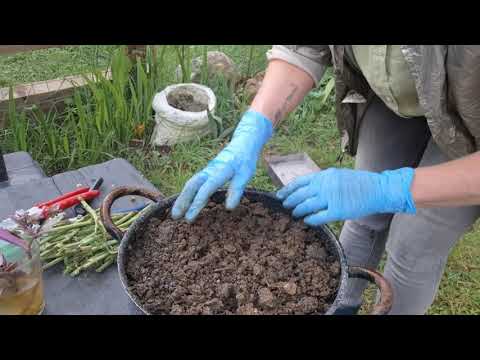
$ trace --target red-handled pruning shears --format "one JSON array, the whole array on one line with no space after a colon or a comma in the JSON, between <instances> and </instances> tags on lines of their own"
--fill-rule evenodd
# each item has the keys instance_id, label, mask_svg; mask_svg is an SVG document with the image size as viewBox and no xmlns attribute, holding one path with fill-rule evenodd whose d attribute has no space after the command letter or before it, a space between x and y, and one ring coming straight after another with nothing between
<instances>
[{"instance_id":1,"label":"red-handled pruning shears","mask_svg":"<svg viewBox=\"0 0 480 360\"><path fill-rule=\"evenodd\" d=\"M81 208L86 212L81 205L81 200L88 202L97 197L100 193L99 189L103 182L103 178L99 178L91 187L82 187L58 197L52 200L41 203L35 205L27 211L20 210L16 212L15 216L19 216L22 222L29 224L36 224L41 221L56 215L61 212L75 205L75 211L78 216ZM0 223L0 229L4 229L11 232L19 227L17 219L13 220L9 218L1 222Z\"/></svg>"},{"instance_id":2,"label":"red-handled pruning shears","mask_svg":"<svg viewBox=\"0 0 480 360\"><path fill-rule=\"evenodd\" d=\"M79 188L74 191L65 194L52 200L35 205L35 207L41 209L42 213L42 217L45 219L52 215L56 214L73 206L80 204L81 200L87 201L87 202L97 197L101 192L95 189L99 187L103 179L99 179L94 186L90 187L83 187Z\"/></svg>"}]
</instances>

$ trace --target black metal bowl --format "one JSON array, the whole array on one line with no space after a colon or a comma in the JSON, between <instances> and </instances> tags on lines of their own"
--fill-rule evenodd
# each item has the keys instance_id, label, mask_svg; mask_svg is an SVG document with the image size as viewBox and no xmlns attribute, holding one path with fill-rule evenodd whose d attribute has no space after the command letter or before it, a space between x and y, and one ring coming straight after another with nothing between
<instances>
[{"instance_id":1,"label":"black metal bowl","mask_svg":"<svg viewBox=\"0 0 480 360\"><path fill-rule=\"evenodd\" d=\"M138 235L146 226L151 218L166 219L177 195L163 199L162 194L139 188L125 187L119 187L106 196L102 204L100 214L107 232L120 242L117 261L119 276L124 289L139 313L150 315L141 305L135 295L129 291L126 273L126 250L131 242L135 241ZM323 226L315 228L320 238L324 240L331 254L337 257L341 267L339 284L335 299L325 315L342 314L342 304L345 294L348 278L352 277L365 279L376 284L380 291L380 300L374 307L371 314L378 315L387 314L391 309L393 297L391 286L382 275L373 270L360 267L349 266L340 243L328 226ZM111 206L116 199L125 196L136 196L146 197L155 202L129 227L128 231L124 233L113 224L110 212ZM281 202L270 193L262 192L249 189L243 194L246 198L255 202L260 202L266 207L276 212L281 212L290 216L290 212L283 207ZM225 201L226 191L220 190L212 195L211 200L221 204Z\"/></svg>"}]
</instances>

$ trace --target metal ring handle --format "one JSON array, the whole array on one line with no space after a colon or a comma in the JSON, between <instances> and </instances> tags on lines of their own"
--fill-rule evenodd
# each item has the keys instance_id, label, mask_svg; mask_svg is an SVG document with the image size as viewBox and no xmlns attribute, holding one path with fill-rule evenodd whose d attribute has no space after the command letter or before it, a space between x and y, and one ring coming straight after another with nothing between
<instances>
[{"instance_id":1,"label":"metal ring handle","mask_svg":"<svg viewBox=\"0 0 480 360\"><path fill-rule=\"evenodd\" d=\"M113 222L111 216L111 208L115 200L122 197L127 196L141 196L149 199L155 202L157 202L163 197L162 193L140 188L130 187L119 187L110 192L105 198L102 203L100 210L100 214L101 220L107 232L114 238L120 241L122 240L124 234Z\"/></svg>"},{"instance_id":2,"label":"metal ring handle","mask_svg":"<svg viewBox=\"0 0 480 360\"><path fill-rule=\"evenodd\" d=\"M380 298L379 302L375 305L370 315L384 315L388 314L391 309L393 302L393 290L391 286L387 280L379 273L373 270L368 269L354 266L350 266L348 269L348 274L350 278L360 278L376 284L379 289L380 294Z\"/></svg>"}]
</instances>

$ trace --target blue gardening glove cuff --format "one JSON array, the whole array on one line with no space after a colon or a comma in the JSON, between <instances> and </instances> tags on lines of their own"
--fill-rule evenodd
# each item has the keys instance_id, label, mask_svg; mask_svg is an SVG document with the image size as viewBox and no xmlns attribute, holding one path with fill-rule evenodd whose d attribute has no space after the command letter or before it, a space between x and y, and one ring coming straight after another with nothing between
<instances>
[{"instance_id":1,"label":"blue gardening glove cuff","mask_svg":"<svg viewBox=\"0 0 480 360\"><path fill-rule=\"evenodd\" d=\"M413 168L406 167L396 170L382 172L382 186L384 190L385 198L385 212L415 214L416 212L416 208L411 191L411 187L414 177L415 172Z\"/></svg>"},{"instance_id":2,"label":"blue gardening glove cuff","mask_svg":"<svg viewBox=\"0 0 480 360\"><path fill-rule=\"evenodd\" d=\"M244 143L246 137L253 145L256 152L259 153L273 135L274 131L272 121L260 113L250 109L244 113L234 132L229 147L235 146L237 139L241 139L241 142Z\"/></svg>"}]
</instances>

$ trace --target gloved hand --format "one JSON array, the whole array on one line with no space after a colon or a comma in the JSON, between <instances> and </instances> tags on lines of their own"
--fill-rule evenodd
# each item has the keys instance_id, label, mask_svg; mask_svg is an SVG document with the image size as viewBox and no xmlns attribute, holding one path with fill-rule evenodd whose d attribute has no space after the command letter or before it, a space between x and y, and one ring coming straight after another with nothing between
<instances>
[{"instance_id":1,"label":"gloved hand","mask_svg":"<svg viewBox=\"0 0 480 360\"><path fill-rule=\"evenodd\" d=\"M313 226L317 226L335 221L356 219L373 214L382 213L416 213L416 208L410 190L415 171L411 168L406 168L378 173L356 170L331 168L323 171L297 178L277 192L277 196L286 208L294 208L292 215L297 218L303 217L306 224Z\"/></svg>"},{"instance_id":2,"label":"gloved hand","mask_svg":"<svg viewBox=\"0 0 480 360\"><path fill-rule=\"evenodd\" d=\"M273 134L273 123L261 114L250 109L244 114L235 131L230 142L205 168L195 175L187 182L172 209L172 218L178 219L185 215L187 222L193 222L201 210L207 203L210 196L230 180L226 201L226 209L233 209L238 205L248 182L253 176L256 170L257 161L263 147Z\"/></svg>"}]
</instances>

